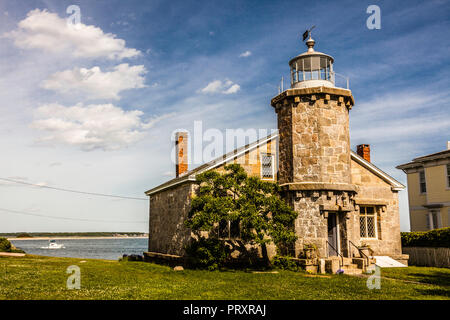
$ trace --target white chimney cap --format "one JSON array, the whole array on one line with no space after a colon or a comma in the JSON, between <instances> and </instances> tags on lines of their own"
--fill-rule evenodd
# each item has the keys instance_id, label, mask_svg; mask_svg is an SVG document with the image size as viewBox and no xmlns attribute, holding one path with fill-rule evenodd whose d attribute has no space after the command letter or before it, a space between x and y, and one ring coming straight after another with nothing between
<instances>
[{"instance_id":1,"label":"white chimney cap","mask_svg":"<svg viewBox=\"0 0 450 320\"><path fill-rule=\"evenodd\" d=\"M447 150L450 150L450 141L447 141Z\"/></svg>"}]
</instances>

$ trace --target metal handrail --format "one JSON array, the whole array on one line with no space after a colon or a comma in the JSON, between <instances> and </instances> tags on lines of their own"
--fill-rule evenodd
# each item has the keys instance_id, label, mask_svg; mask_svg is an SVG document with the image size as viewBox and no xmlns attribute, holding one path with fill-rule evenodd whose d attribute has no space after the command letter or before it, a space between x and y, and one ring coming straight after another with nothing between
<instances>
[{"instance_id":1,"label":"metal handrail","mask_svg":"<svg viewBox=\"0 0 450 320\"><path fill-rule=\"evenodd\" d=\"M295 83L298 83L311 80L325 80L331 82L335 87L336 85L339 89L339 84L336 83L339 82L335 79L342 79L345 83L344 87L349 90L349 77L333 71L328 71L323 79L320 73L318 73L318 78L305 79L299 80L301 79L295 79L295 80L291 78L290 83L292 87ZM284 91L286 87L285 86L284 80L289 78L291 77L283 77L285 76L281 77L281 81L278 86L278 94L279 94Z\"/></svg>"},{"instance_id":2,"label":"metal handrail","mask_svg":"<svg viewBox=\"0 0 450 320\"><path fill-rule=\"evenodd\" d=\"M336 77L337 75L339 79L340 78L344 80L345 80L346 84L346 89L350 90L349 89L349 77L346 76L335 72L333 70L331 73L333 77L333 83L336 87Z\"/></svg>"},{"instance_id":3,"label":"metal handrail","mask_svg":"<svg viewBox=\"0 0 450 320\"><path fill-rule=\"evenodd\" d=\"M364 257L367 261L367 267L369 266L370 260L368 256L358 248L359 247L355 245L352 241L348 240L351 245L356 248L361 255L364 256Z\"/></svg>"},{"instance_id":4,"label":"metal handrail","mask_svg":"<svg viewBox=\"0 0 450 320\"><path fill-rule=\"evenodd\" d=\"M335 249L337 248L334 248L326 239L327 246L328 244L341 258L341 260L339 260L339 269L341 269L344 264L344 258L342 254L338 252L339 251ZM328 245L326 251L327 253L327 257L329 257L328 251ZM342 264L341 262L342 259Z\"/></svg>"}]
</instances>

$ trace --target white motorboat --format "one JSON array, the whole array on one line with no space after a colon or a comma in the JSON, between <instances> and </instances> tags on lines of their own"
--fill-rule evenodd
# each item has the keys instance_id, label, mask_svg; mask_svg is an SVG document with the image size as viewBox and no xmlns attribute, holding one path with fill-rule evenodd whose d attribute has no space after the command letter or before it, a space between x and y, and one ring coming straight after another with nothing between
<instances>
[{"instance_id":1,"label":"white motorboat","mask_svg":"<svg viewBox=\"0 0 450 320\"><path fill-rule=\"evenodd\" d=\"M66 247L62 244L57 244L55 240L49 240L49 245L46 247L41 247L41 249L61 249Z\"/></svg>"}]
</instances>

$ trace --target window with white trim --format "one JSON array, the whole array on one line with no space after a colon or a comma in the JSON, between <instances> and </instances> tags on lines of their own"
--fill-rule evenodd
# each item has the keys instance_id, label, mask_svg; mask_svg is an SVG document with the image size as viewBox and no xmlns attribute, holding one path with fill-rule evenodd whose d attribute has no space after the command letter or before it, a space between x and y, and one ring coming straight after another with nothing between
<instances>
[{"instance_id":1,"label":"window with white trim","mask_svg":"<svg viewBox=\"0 0 450 320\"><path fill-rule=\"evenodd\" d=\"M426 184L425 173L422 169L422 171L419 171L419 179L420 189L420 193L426 193Z\"/></svg>"},{"instance_id":2,"label":"window with white trim","mask_svg":"<svg viewBox=\"0 0 450 320\"><path fill-rule=\"evenodd\" d=\"M274 156L270 154L262 153L261 156L261 179L265 179L272 180L274 179Z\"/></svg>"},{"instance_id":3,"label":"window with white trim","mask_svg":"<svg viewBox=\"0 0 450 320\"><path fill-rule=\"evenodd\" d=\"M374 206L360 206L360 237L363 238L377 238L377 217L376 210Z\"/></svg>"}]
</instances>

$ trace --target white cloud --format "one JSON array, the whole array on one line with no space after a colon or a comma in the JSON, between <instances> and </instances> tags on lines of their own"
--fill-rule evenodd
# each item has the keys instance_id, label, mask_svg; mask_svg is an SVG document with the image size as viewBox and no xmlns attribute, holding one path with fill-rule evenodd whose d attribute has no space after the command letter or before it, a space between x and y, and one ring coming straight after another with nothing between
<instances>
[{"instance_id":1,"label":"white cloud","mask_svg":"<svg viewBox=\"0 0 450 320\"><path fill-rule=\"evenodd\" d=\"M352 110L350 121L352 129L351 132L354 137L369 139L376 142L399 141L407 141L413 139L419 139L436 134L438 132L445 134L449 131L450 125L450 120L442 106L448 104L450 98L447 93L440 94L436 94L424 91L416 90L415 91L388 93L378 95L371 99L356 105ZM426 112L422 112L426 106Z\"/></svg>"},{"instance_id":2,"label":"white cloud","mask_svg":"<svg viewBox=\"0 0 450 320\"><path fill-rule=\"evenodd\" d=\"M252 52L250 51L246 51L242 53L238 56L241 57L248 57L252 55Z\"/></svg>"},{"instance_id":3,"label":"white cloud","mask_svg":"<svg viewBox=\"0 0 450 320\"><path fill-rule=\"evenodd\" d=\"M221 80L215 80L207 85L206 87L201 90L201 92L206 93L216 93L220 91L223 85Z\"/></svg>"},{"instance_id":4,"label":"white cloud","mask_svg":"<svg viewBox=\"0 0 450 320\"><path fill-rule=\"evenodd\" d=\"M76 57L87 58L96 58L105 57L109 59L118 59L137 57L141 52L132 48L127 48L124 40L116 38L116 35L109 33L105 33L99 28L91 25L87 25L80 23L75 26L69 25L65 19L61 18L56 14L44 10L36 9L29 12L26 18L18 23L18 28L4 35L5 37L13 39L16 46L26 49L40 49L48 52L57 53L64 53L71 54Z\"/></svg>"},{"instance_id":5,"label":"white cloud","mask_svg":"<svg viewBox=\"0 0 450 320\"><path fill-rule=\"evenodd\" d=\"M215 80L211 82L206 86L206 87L200 90L201 93L208 94L218 93L227 94L232 94L237 93L240 89L240 85L236 84L229 80L222 81L220 80Z\"/></svg>"},{"instance_id":6,"label":"white cloud","mask_svg":"<svg viewBox=\"0 0 450 320\"><path fill-rule=\"evenodd\" d=\"M222 93L226 94L232 94L236 93L240 90L240 86L237 84L233 84L232 86L227 89L227 90Z\"/></svg>"},{"instance_id":7,"label":"white cloud","mask_svg":"<svg viewBox=\"0 0 450 320\"><path fill-rule=\"evenodd\" d=\"M127 147L143 138L146 130L153 126L158 122L174 114L168 114L158 117L151 118L146 122L141 119L143 112L137 110L129 111L125 111L111 104L95 105L90 105L84 106L81 104L74 106L68 107L57 104L47 104L38 108L36 112L36 120L32 123L32 127L36 129L48 132L49 134L37 140L42 143L63 144L80 147L83 151L89 151L97 149L110 150L116 150Z\"/></svg>"},{"instance_id":8,"label":"white cloud","mask_svg":"<svg viewBox=\"0 0 450 320\"><path fill-rule=\"evenodd\" d=\"M76 68L55 73L42 83L43 88L56 91L60 93L83 94L92 99L120 99L119 93L124 90L130 89L141 88L145 87L144 83L145 79L143 75L147 72L143 65L133 66L130 67L128 64L120 64L114 68L113 72L102 72L99 67L94 67L90 69L80 68Z\"/></svg>"}]
</instances>

